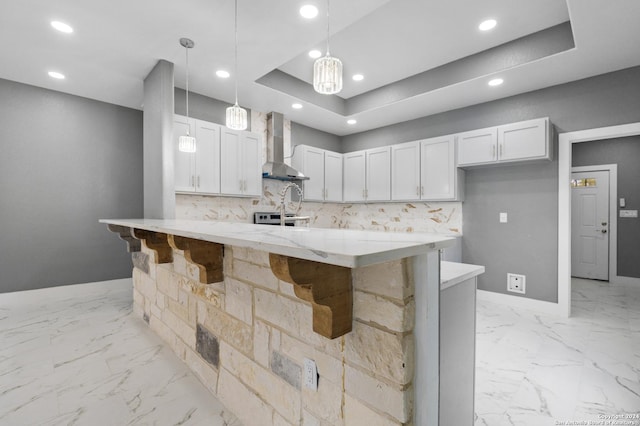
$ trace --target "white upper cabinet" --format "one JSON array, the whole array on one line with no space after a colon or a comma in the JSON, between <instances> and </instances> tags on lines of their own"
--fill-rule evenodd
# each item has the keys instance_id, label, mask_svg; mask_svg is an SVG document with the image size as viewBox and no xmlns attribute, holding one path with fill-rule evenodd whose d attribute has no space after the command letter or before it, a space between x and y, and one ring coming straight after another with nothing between
<instances>
[{"instance_id":1,"label":"white upper cabinet","mask_svg":"<svg viewBox=\"0 0 640 426\"><path fill-rule=\"evenodd\" d=\"M464 166L478 164L485 164L497 161L497 128L480 129L462 133L457 135L458 147L458 166Z\"/></svg>"},{"instance_id":2,"label":"white upper cabinet","mask_svg":"<svg viewBox=\"0 0 640 426\"><path fill-rule=\"evenodd\" d=\"M175 115L174 119L173 142L174 148L175 192L220 193L220 126L200 120ZM178 148L178 141L180 136L187 134L187 130L191 136L196 137L196 153L181 152Z\"/></svg>"},{"instance_id":3,"label":"white upper cabinet","mask_svg":"<svg viewBox=\"0 0 640 426\"><path fill-rule=\"evenodd\" d=\"M391 152L390 145L386 147L366 150L366 182L365 197L367 201L387 201L391 200Z\"/></svg>"},{"instance_id":4,"label":"white upper cabinet","mask_svg":"<svg viewBox=\"0 0 640 426\"><path fill-rule=\"evenodd\" d=\"M397 201L428 200L448 201L461 200L463 196L464 172L456 167L455 148L455 138L452 134L445 136L391 146L392 158L391 170L392 174L392 200Z\"/></svg>"},{"instance_id":5,"label":"white upper cabinet","mask_svg":"<svg viewBox=\"0 0 640 426\"><path fill-rule=\"evenodd\" d=\"M324 164L325 184L324 197L325 201L338 202L342 202L343 198L343 158L342 154L329 151L325 151L324 156Z\"/></svg>"},{"instance_id":6,"label":"white upper cabinet","mask_svg":"<svg viewBox=\"0 0 640 426\"><path fill-rule=\"evenodd\" d=\"M421 199L426 200L436 200L445 201L462 200L464 197L464 170L456 168L456 151L455 136L451 135L447 136L432 138L420 142L421 182L420 187Z\"/></svg>"},{"instance_id":7,"label":"white upper cabinet","mask_svg":"<svg viewBox=\"0 0 640 426\"><path fill-rule=\"evenodd\" d=\"M392 200L415 200L420 199L421 190L420 185L420 164L421 160L420 153L420 142L410 142L391 146L391 168Z\"/></svg>"},{"instance_id":8,"label":"white upper cabinet","mask_svg":"<svg viewBox=\"0 0 640 426\"><path fill-rule=\"evenodd\" d=\"M517 161L543 159L551 159L550 147L549 120L545 118L510 124L498 127L498 133L499 161Z\"/></svg>"},{"instance_id":9,"label":"white upper cabinet","mask_svg":"<svg viewBox=\"0 0 640 426\"><path fill-rule=\"evenodd\" d=\"M360 202L366 200L366 151L357 151L343 154L343 178L344 182L343 189L343 198L345 202Z\"/></svg>"},{"instance_id":10,"label":"white upper cabinet","mask_svg":"<svg viewBox=\"0 0 640 426\"><path fill-rule=\"evenodd\" d=\"M493 164L539 160L548 160L552 159L551 146L551 126L548 118L541 118L491 128L471 131L457 135L458 141L458 166L462 167Z\"/></svg>"},{"instance_id":11,"label":"white upper cabinet","mask_svg":"<svg viewBox=\"0 0 640 426\"><path fill-rule=\"evenodd\" d=\"M292 165L299 170L309 179L303 181L303 199L309 201L325 201L342 202L342 178L343 174L342 165L342 154L337 153L310 146L300 145L295 148L292 160Z\"/></svg>"},{"instance_id":12,"label":"white upper cabinet","mask_svg":"<svg viewBox=\"0 0 640 426\"><path fill-rule=\"evenodd\" d=\"M247 132L237 131L223 127L221 133L220 163L221 179L221 194L226 195L253 196L260 196L262 192L261 143L261 139L259 135Z\"/></svg>"}]
</instances>

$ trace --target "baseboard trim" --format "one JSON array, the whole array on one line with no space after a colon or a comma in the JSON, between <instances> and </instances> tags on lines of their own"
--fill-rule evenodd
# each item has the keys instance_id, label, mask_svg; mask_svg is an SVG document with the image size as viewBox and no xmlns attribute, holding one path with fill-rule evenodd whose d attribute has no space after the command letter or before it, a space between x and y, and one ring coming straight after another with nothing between
<instances>
[{"instance_id":1,"label":"baseboard trim","mask_svg":"<svg viewBox=\"0 0 640 426\"><path fill-rule=\"evenodd\" d=\"M560 304L522 297L477 289L477 299L510 306L518 308L561 317L564 316Z\"/></svg>"},{"instance_id":2,"label":"baseboard trim","mask_svg":"<svg viewBox=\"0 0 640 426\"><path fill-rule=\"evenodd\" d=\"M640 278L629 277L619 276L615 276L612 282L615 285L622 285L627 286L640 287Z\"/></svg>"}]
</instances>

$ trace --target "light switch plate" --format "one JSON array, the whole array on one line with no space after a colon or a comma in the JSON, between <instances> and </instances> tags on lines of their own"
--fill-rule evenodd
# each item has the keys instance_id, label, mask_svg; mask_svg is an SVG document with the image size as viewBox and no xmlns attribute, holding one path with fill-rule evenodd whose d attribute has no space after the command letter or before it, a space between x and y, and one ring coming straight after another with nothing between
<instances>
[{"instance_id":1,"label":"light switch plate","mask_svg":"<svg viewBox=\"0 0 640 426\"><path fill-rule=\"evenodd\" d=\"M499 219L500 223L507 223L508 221L508 216L506 212L501 212L499 215Z\"/></svg>"},{"instance_id":2,"label":"light switch plate","mask_svg":"<svg viewBox=\"0 0 640 426\"><path fill-rule=\"evenodd\" d=\"M303 379L305 387L312 390L317 391L318 387L318 375L316 363L312 360L304 357L304 377Z\"/></svg>"},{"instance_id":3,"label":"light switch plate","mask_svg":"<svg viewBox=\"0 0 640 426\"><path fill-rule=\"evenodd\" d=\"M638 216L638 210L620 210L619 216L622 218L637 218Z\"/></svg>"}]
</instances>

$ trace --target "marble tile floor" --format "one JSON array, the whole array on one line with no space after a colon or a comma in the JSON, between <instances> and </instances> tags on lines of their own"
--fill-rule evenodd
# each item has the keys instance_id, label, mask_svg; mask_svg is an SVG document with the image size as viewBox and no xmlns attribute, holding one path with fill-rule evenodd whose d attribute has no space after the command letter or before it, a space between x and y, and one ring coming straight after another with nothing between
<instances>
[{"instance_id":1,"label":"marble tile floor","mask_svg":"<svg viewBox=\"0 0 640 426\"><path fill-rule=\"evenodd\" d=\"M574 279L572 283L572 318L564 319L486 302L479 302L477 316L476 417L475 426L537 426L578 424L593 425L640 425L640 287L611 286L605 282Z\"/></svg>"},{"instance_id":2,"label":"marble tile floor","mask_svg":"<svg viewBox=\"0 0 640 426\"><path fill-rule=\"evenodd\" d=\"M237 419L224 408L160 339L138 318L132 316L132 285L130 279L120 280L14 293L0 294L0 425L182 425L239 426Z\"/></svg>"},{"instance_id":3,"label":"marble tile floor","mask_svg":"<svg viewBox=\"0 0 640 426\"><path fill-rule=\"evenodd\" d=\"M141 320L131 315L131 283L129 279L0 295L0 425L220 425L237 426L241 424L206 389L188 369ZM619 419L617 424L640 425L640 397L640 289L584 280L573 280L573 316L567 320L485 302L478 303L476 391L476 426L541 426L577 423L606 424L600 416L629 415L630 419Z\"/></svg>"}]
</instances>

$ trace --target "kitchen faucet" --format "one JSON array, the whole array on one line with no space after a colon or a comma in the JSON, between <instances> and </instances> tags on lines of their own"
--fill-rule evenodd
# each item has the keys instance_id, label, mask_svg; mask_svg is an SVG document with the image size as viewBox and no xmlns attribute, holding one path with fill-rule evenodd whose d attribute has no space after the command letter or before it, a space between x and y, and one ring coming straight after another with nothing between
<instances>
[{"instance_id":1,"label":"kitchen faucet","mask_svg":"<svg viewBox=\"0 0 640 426\"><path fill-rule=\"evenodd\" d=\"M310 218L309 216L296 216L300 210L302 201L303 194L302 190L300 186L293 182L288 182L283 188L280 193L280 225L285 227L286 205L286 200L285 202L287 191L293 188L295 188L298 194L299 199L293 217L289 217L289 219L296 220L306 220L308 225Z\"/></svg>"}]
</instances>

